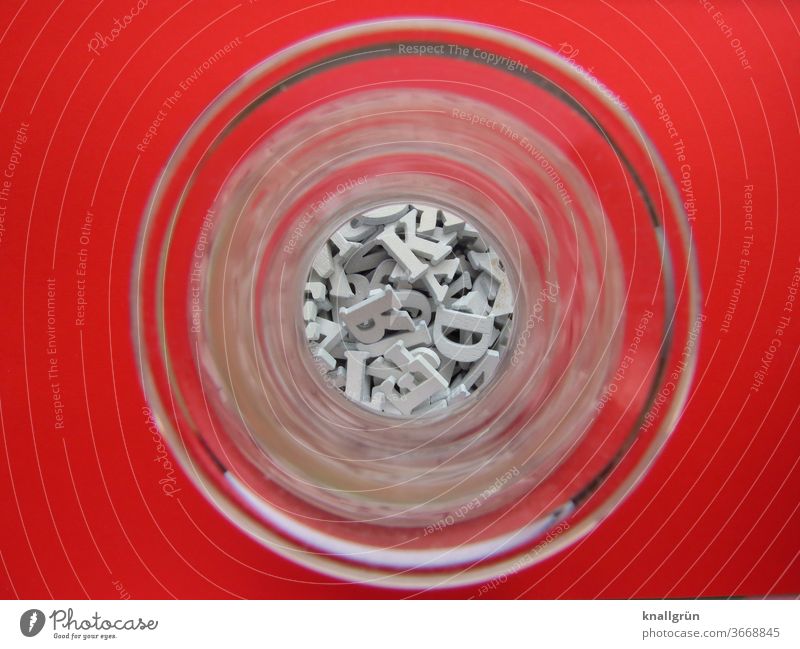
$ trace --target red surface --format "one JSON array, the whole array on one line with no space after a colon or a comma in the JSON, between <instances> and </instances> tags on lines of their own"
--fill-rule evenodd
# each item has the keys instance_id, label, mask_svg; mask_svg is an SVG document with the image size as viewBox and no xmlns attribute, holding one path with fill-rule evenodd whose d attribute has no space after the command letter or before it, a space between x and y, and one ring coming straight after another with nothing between
<instances>
[{"instance_id":1,"label":"red surface","mask_svg":"<svg viewBox=\"0 0 800 649\"><path fill-rule=\"evenodd\" d=\"M168 154L196 115L232 78L278 48L313 32L357 19L396 15L445 15L494 24L524 33L556 49L568 42L575 63L591 71L626 102L661 149L676 177L688 168L696 209L692 225L702 271L705 321L696 385L681 423L645 481L610 519L582 542L557 557L497 584L485 597L683 597L800 593L800 426L798 422L800 302L784 311L793 278L800 283L800 229L797 172L800 167L800 5L790 2L719 2L709 11L702 2L389 2L329 0L321 3L204 1L150 2L111 43L93 53L87 47L95 32L108 36L135 0L90 3L8 2L2 4L0 174L16 159L12 177L0 178L0 408L2 415L0 454L0 595L6 598L115 598L121 592L135 598L386 597L407 594L338 583L284 561L245 537L221 517L176 469L173 476L147 427L128 331L128 276L143 203ZM165 115L144 152L136 150L167 96L218 48L239 37L242 42L199 78ZM80 248L86 248L85 322L76 325ZM782 341L757 392L750 388L774 337ZM48 332L48 278L55 278L55 331ZM744 185L753 185L752 231L745 230ZM57 429L51 384L59 383L65 425ZM660 95L678 133L672 139L652 96ZM736 286L743 244L752 233L747 270ZM741 294L727 332L722 319L736 288ZM451 597L478 596L478 586L439 593ZM93 214L89 241L80 242L86 212ZM27 141L14 151L17 130L27 124ZM679 162L673 144L683 139L685 160ZM747 66L737 57L736 44L746 53ZM53 357L59 376L48 376Z\"/></svg>"}]
</instances>

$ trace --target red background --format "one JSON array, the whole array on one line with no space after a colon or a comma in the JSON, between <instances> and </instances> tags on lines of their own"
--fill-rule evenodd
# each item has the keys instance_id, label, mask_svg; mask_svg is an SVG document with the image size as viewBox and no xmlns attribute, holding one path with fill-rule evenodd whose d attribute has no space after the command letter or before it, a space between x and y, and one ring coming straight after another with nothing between
<instances>
[{"instance_id":1,"label":"red background","mask_svg":"<svg viewBox=\"0 0 800 649\"><path fill-rule=\"evenodd\" d=\"M444 15L498 25L530 36L555 49L569 43L574 62L595 74L624 101L654 139L677 178L682 170L652 97L660 95L684 144L697 210L692 226L702 272L705 322L696 384L680 425L645 481L605 524L573 548L498 585L485 597L676 597L797 594L800 590L800 493L797 354L800 337L800 303L783 311L795 270L800 266L799 173L800 6L795 2L693 2L612 2L420 1L235 2L231 0L152 1L97 55L87 48L95 32L108 35L136 1L72 2L5 0L2 9L0 175L13 168L0 209L0 433L0 596L7 598L157 598L376 597L416 595L339 583L288 563L239 533L178 473L174 497L165 496L158 482L165 474L141 409L146 406L134 366L128 323L128 281L136 234L145 200L167 156L194 117L233 78L275 50L303 36L353 20L396 15ZM238 36L242 43L220 60L171 109L143 154L136 149L165 98L211 54ZM720 328L734 289L745 234L755 237L728 333ZM78 250L87 248L86 323L76 326ZM790 317L758 393L750 388L783 315ZM54 354L48 355L47 278L55 278ZM753 231L745 231L744 186L753 184ZM65 426L56 429L51 383L59 383ZM89 243L81 245L81 225L88 210L94 215ZM451 597L478 596L477 586L439 593ZM58 360L58 378L47 376L51 356ZM28 140L13 150L21 126ZM737 58L737 46L746 53L749 69Z\"/></svg>"}]
</instances>

